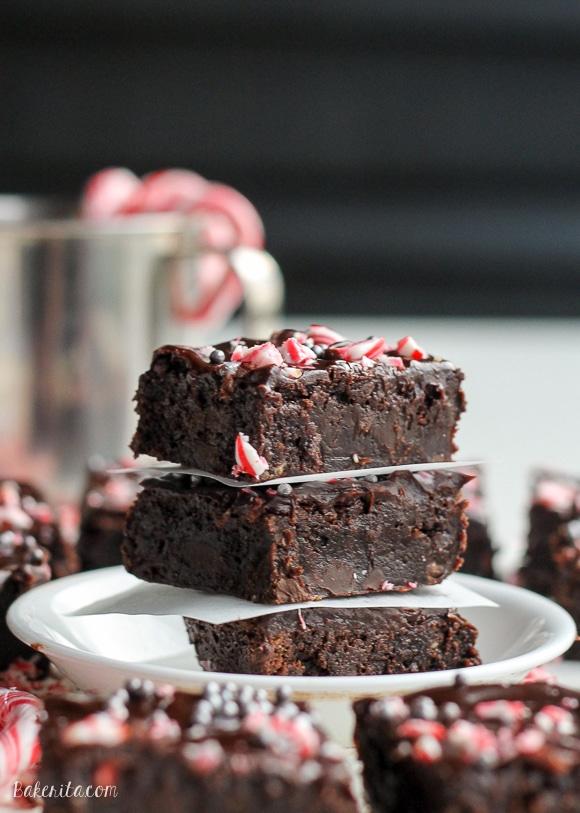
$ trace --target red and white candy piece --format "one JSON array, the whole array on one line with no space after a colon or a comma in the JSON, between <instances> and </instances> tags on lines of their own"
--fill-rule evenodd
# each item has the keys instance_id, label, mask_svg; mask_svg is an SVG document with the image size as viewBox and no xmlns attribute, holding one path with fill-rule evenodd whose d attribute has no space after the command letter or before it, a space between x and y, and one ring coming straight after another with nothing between
<instances>
[{"instance_id":1,"label":"red and white candy piece","mask_svg":"<svg viewBox=\"0 0 580 813\"><path fill-rule=\"evenodd\" d=\"M405 367L404 363L402 358L398 356L385 356L383 360L387 366L391 366L398 369L404 369Z\"/></svg>"},{"instance_id":2,"label":"red and white candy piece","mask_svg":"<svg viewBox=\"0 0 580 813\"><path fill-rule=\"evenodd\" d=\"M114 217L120 214L123 208L133 196L137 193L141 186L140 180L128 169L116 167L112 167L100 171L90 177L84 188L81 204L81 216L93 220L103 220Z\"/></svg>"},{"instance_id":3,"label":"red and white candy piece","mask_svg":"<svg viewBox=\"0 0 580 813\"><path fill-rule=\"evenodd\" d=\"M441 742L445 738L447 731L445 726L441 723L436 721L426 720L418 718L412 718L400 724L397 729L397 735L402 738L415 739L424 736L430 736Z\"/></svg>"},{"instance_id":4,"label":"red and white candy piece","mask_svg":"<svg viewBox=\"0 0 580 813\"><path fill-rule=\"evenodd\" d=\"M259 455L255 448L250 444L248 436L240 432L236 437L235 446L235 456L236 464L232 469L232 473L235 477L241 474L246 474L254 477L258 477L269 469L269 465L264 457Z\"/></svg>"},{"instance_id":5,"label":"red and white candy piece","mask_svg":"<svg viewBox=\"0 0 580 813\"><path fill-rule=\"evenodd\" d=\"M416 342L411 336L406 336L399 340L396 347L397 353L402 357L414 360L420 360L424 359L428 356L425 352Z\"/></svg>"},{"instance_id":6,"label":"red and white candy piece","mask_svg":"<svg viewBox=\"0 0 580 813\"><path fill-rule=\"evenodd\" d=\"M270 341L250 348L238 344L232 353L231 360L239 362L253 369L256 369L267 366L281 366L284 360L278 349Z\"/></svg>"},{"instance_id":7,"label":"red and white candy piece","mask_svg":"<svg viewBox=\"0 0 580 813\"><path fill-rule=\"evenodd\" d=\"M340 334L323 325L317 324L311 324L308 330L307 337L312 340L314 345L328 346L339 342L344 341L344 337Z\"/></svg>"},{"instance_id":8,"label":"red and white candy piece","mask_svg":"<svg viewBox=\"0 0 580 813\"><path fill-rule=\"evenodd\" d=\"M42 708L42 702L33 695L16 689L1 689L0 694L0 788L4 789L16 780L21 773L36 764L40 757L40 748L38 740L39 720L39 714Z\"/></svg>"},{"instance_id":9,"label":"red and white candy piece","mask_svg":"<svg viewBox=\"0 0 580 813\"><path fill-rule=\"evenodd\" d=\"M121 213L126 215L133 214L163 212L182 212L189 211L193 205L201 199L209 185L208 181L198 174L192 171L183 169L166 169L153 172L145 176L139 186L121 208Z\"/></svg>"},{"instance_id":10,"label":"red and white candy piece","mask_svg":"<svg viewBox=\"0 0 580 813\"><path fill-rule=\"evenodd\" d=\"M384 337L371 337L368 339L350 343L345 345L332 348L342 359L349 362L355 362L360 361L364 358L371 360L376 358L384 352L386 345Z\"/></svg>"},{"instance_id":11,"label":"red and white candy piece","mask_svg":"<svg viewBox=\"0 0 580 813\"><path fill-rule=\"evenodd\" d=\"M121 743L127 738L128 730L126 723L108 711L103 711L88 715L84 718L69 724L63 731L61 735L63 742L69 746L92 745L100 745L112 747Z\"/></svg>"},{"instance_id":12,"label":"red and white candy piece","mask_svg":"<svg viewBox=\"0 0 580 813\"><path fill-rule=\"evenodd\" d=\"M438 740L431 736L423 735L418 738L413 747L412 752L414 758L419 761L429 764L435 763L442 758L443 750L441 745Z\"/></svg>"},{"instance_id":13,"label":"red and white candy piece","mask_svg":"<svg viewBox=\"0 0 580 813\"><path fill-rule=\"evenodd\" d=\"M316 359L316 354L307 346L301 343L295 338L289 338L281 345L281 354L283 358L287 363L297 365L305 364L312 360Z\"/></svg>"}]
</instances>

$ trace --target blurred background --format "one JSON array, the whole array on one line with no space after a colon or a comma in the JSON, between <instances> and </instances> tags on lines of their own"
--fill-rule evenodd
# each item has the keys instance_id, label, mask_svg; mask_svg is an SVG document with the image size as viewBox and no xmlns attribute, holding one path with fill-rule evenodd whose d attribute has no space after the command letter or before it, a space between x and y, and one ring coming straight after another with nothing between
<instances>
[{"instance_id":1,"label":"blurred background","mask_svg":"<svg viewBox=\"0 0 580 813\"><path fill-rule=\"evenodd\" d=\"M579 316L580 206L580 6L567 0L444 0L436 4L409 0L332 0L280 2L190 0L4 0L0 13L2 121L0 132L0 188L7 192L41 192L76 195L90 173L108 164L126 165L139 173L165 166L186 166L237 187L255 203L265 222L269 248L285 270L288 312L494 315Z\"/></svg>"},{"instance_id":2,"label":"blurred background","mask_svg":"<svg viewBox=\"0 0 580 813\"><path fill-rule=\"evenodd\" d=\"M427 350L449 357L466 369L469 407L460 431L460 455L487 461L487 499L493 527L511 562L522 547L530 470L538 464L580 473L580 324L580 5L562 0L444 0L436 4L407 0L334 0L275 2L216 0L3 0L0 11L2 126L0 130L0 192L77 198L88 175L107 165L127 166L139 174L167 166L187 167L239 189L255 204L265 223L267 247L285 273L287 315L278 320L301 327L307 319L325 321L355 338L377 332L391 341L411 332ZM1 393L5 411L4 467L24 457L15 426L34 427L36 447L53 431L61 457L83 462L89 452L124 453L130 430L115 419L120 402L128 415L137 373L145 367L155 340L139 337L140 325L149 318L145 304L132 298L131 316L115 314L130 327L128 338L114 334L113 311L124 299L111 288L103 305L108 347L77 350L97 322L82 311L52 347L37 324L46 310L32 287L23 314L11 304L10 288L0 299L1 322L28 323L42 352L34 356L35 375L18 365L25 345L6 338L0 349ZM63 310L54 309L48 334L83 301L74 293ZM218 324L202 338L212 342L236 332L240 327ZM42 372L48 352L61 360L56 374ZM121 436L106 449L96 428ZM117 361L140 345L127 369ZM118 401L102 404L103 393L118 393ZM110 386L110 359L115 359L115 385ZM35 449L34 467L48 476ZM62 384L74 369L74 386ZM19 401L14 392L33 392ZM29 388L34 375L43 385ZM30 418L31 400L39 414Z\"/></svg>"}]
</instances>

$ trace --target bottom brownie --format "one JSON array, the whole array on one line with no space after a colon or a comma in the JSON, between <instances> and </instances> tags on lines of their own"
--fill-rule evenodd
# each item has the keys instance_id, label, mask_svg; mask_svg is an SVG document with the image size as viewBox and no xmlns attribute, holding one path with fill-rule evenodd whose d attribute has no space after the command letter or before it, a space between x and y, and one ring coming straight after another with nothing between
<instances>
[{"instance_id":1,"label":"bottom brownie","mask_svg":"<svg viewBox=\"0 0 580 813\"><path fill-rule=\"evenodd\" d=\"M223 687L209 683L202 698L173 693L167 686L155 692L151 685L132 681L126 690L120 690L107 702L93 698L47 698L46 718L40 735L43 755L38 785L40 789L54 788L62 794L45 797L45 813L199 813L250 813L357 813L351 789L352 776L341 749L327 739L303 705L295 704L283 690L271 703L264 692L228 684Z\"/></svg>"},{"instance_id":2,"label":"bottom brownie","mask_svg":"<svg viewBox=\"0 0 580 813\"><path fill-rule=\"evenodd\" d=\"M430 610L405 608L355 609L308 608L272 614L246 620L216 625L188 618L184 619L191 643L195 645L199 660L205 670L247 674L329 676L399 674L457 668L476 665L481 662L476 647L477 629L453 610Z\"/></svg>"},{"instance_id":3,"label":"bottom brownie","mask_svg":"<svg viewBox=\"0 0 580 813\"><path fill-rule=\"evenodd\" d=\"M375 813L504 813L577 813L580 809L580 693L541 683L515 686L456 686L408 696L358 701L354 706L356 718L355 741L362 761L365 785Z\"/></svg>"}]
</instances>

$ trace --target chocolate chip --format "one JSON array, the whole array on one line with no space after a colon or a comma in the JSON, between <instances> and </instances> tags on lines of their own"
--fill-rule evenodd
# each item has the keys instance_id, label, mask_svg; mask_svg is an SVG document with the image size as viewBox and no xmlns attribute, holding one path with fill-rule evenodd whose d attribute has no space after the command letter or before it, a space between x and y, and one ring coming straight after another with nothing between
<instances>
[{"instance_id":1,"label":"chocolate chip","mask_svg":"<svg viewBox=\"0 0 580 813\"><path fill-rule=\"evenodd\" d=\"M280 496L290 496L293 490L292 485L288 483L282 483L278 486L277 491Z\"/></svg>"},{"instance_id":2,"label":"chocolate chip","mask_svg":"<svg viewBox=\"0 0 580 813\"><path fill-rule=\"evenodd\" d=\"M220 364L224 363L225 359L225 354L222 350L214 349L211 353L209 357L209 361L213 364Z\"/></svg>"}]
</instances>

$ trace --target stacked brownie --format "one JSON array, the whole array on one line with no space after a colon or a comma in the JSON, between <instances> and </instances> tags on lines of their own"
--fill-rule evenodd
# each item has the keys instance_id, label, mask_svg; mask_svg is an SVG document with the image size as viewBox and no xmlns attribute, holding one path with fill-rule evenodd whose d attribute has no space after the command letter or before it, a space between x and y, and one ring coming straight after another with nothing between
<instances>
[{"instance_id":1,"label":"stacked brownie","mask_svg":"<svg viewBox=\"0 0 580 813\"><path fill-rule=\"evenodd\" d=\"M529 518L529 529L527 549L519 580L526 587L554 599L572 614L577 624L580 624L580 480L569 475L540 471L534 477ZM566 656L580 659L580 645L575 644Z\"/></svg>"},{"instance_id":2,"label":"stacked brownie","mask_svg":"<svg viewBox=\"0 0 580 813\"><path fill-rule=\"evenodd\" d=\"M136 398L139 423L132 444L133 451L239 481L241 488L184 473L146 481L128 517L123 556L128 571L148 581L237 596L257 603L284 604L389 591L407 592L421 585L436 585L461 566L466 543L465 503L459 491L469 478L453 471L372 475L346 479L259 485L269 479L452 459L457 422L464 407L461 371L448 362L426 354L409 336L390 348L382 337L350 342L324 326L314 325L306 332L288 330L275 333L267 343L238 339L213 347L164 346L155 352L150 369L141 376ZM322 606L218 625L186 619L186 626L205 669L270 674L378 674L458 667L477 663L476 629L452 610L326 608Z\"/></svg>"}]
</instances>

